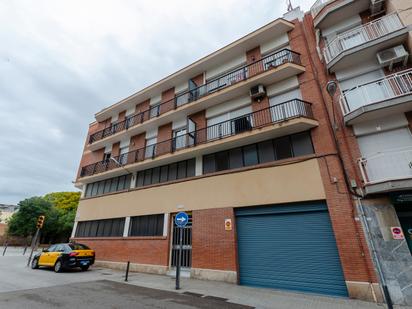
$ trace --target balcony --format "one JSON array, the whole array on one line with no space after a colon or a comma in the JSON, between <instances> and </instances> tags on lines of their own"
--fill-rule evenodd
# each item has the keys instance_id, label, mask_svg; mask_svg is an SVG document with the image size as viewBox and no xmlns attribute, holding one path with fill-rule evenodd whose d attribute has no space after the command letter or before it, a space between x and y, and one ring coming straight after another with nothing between
<instances>
[{"instance_id":1,"label":"balcony","mask_svg":"<svg viewBox=\"0 0 412 309\"><path fill-rule=\"evenodd\" d=\"M317 0L311 8L311 14L313 19L314 27L322 30L333 26L369 9L372 17L384 12L384 6L385 0Z\"/></svg>"},{"instance_id":2,"label":"balcony","mask_svg":"<svg viewBox=\"0 0 412 309\"><path fill-rule=\"evenodd\" d=\"M311 12L312 18L315 18L320 12L324 7L330 3L331 3L335 0L317 0L312 6L310 10Z\"/></svg>"},{"instance_id":3,"label":"balcony","mask_svg":"<svg viewBox=\"0 0 412 309\"><path fill-rule=\"evenodd\" d=\"M123 121L115 123L109 127L90 135L88 142L90 146L117 134L125 131L129 131L139 125L150 122L150 120L160 118L166 114L170 114L171 111L183 109L182 107L194 102L205 101L214 96L212 94L222 93L225 89L225 96L219 100L214 97L213 104L217 104L234 96L239 95L239 86L242 90L247 90L251 87L250 83L265 82L273 82L303 72L305 68L286 68L285 65L292 64L301 66L300 55L288 49L285 49L269 55L253 63L243 66L224 75L209 81L205 84L180 94L169 100L139 113L129 116ZM279 73L268 76L271 71L278 69ZM133 134L137 134L137 130L133 130ZM91 147L91 150L98 149L96 147ZM231 90L231 94L227 93Z\"/></svg>"},{"instance_id":4,"label":"balcony","mask_svg":"<svg viewBox=\"0 0 412 309\"><path fill-rule=\"evenodd\" d=\"M406 147L408 148L395 149L389 152L384 152L365 158L359 159L359 164L362 176L365 186L365 190L367 194L388 192L406 189L410 189L412 182L412 147Z\"/></svg>"},{"instance_id":5,"label":"balcony","mask_svg":"<svg viewBox=\"0 0 412 309\"><path fill-rule=\"evenodd\" d=\"M407 112L412 109L412 68L404 71L389 75L383 78L366 83L345 91L340 96L340 104L344 118L346 124L350 125L369 120L378 118L390 114Z\"/></svg>"},{"instance_id":6,"label":"balcony","mask_svg":"<svg viewBox=\"0 0 412 309\"><path fill-rule=\"evenodd\" d=\"M310 103L298 99L294 99L283 103L216 124L167 140L135 150L129 152L113 158L115 160L108 160L100 161L90 165L84 166L81 171L80 177L91 176L113 170L121 170L120 168L125 166L129 169L143 163L153 162L157 158L165 158L169 159L172 153L174 160L185 159L208 152L219 150L223 147L230 147L235 143L240 146L240 145L274 137L304 131L317 126L317 122L313 119L313 115ZM226 142L223 146L219 141ZM152 167L148 165L144 167Z\"/></svg>"},{"instance_id":7,"label":"balcony","mask_svg":"<svg viewBox=\"0 0 412 309\"><path fill-rule=\"evenodd\" d=\"M408 29L402 23L397 14L390 14L340 34L325 46L323 52L327 67L332 72L349 67L375 57L377 52L403 42L407 38Z\"/></svg>"}]
</instances>

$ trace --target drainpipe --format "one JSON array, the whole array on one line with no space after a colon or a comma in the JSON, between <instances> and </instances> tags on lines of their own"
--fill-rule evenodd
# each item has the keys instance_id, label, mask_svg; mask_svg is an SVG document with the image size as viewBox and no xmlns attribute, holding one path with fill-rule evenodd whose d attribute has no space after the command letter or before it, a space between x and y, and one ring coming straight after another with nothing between
<instances>
[{"instance_id":1,"label":"drainpipe","mask_svg":"<svg viewBox=\"0 0 412 309\"><path fill-rule=\"evenodd\" d=\"M369 226L364 210L361 200L358 196L356 199L358 211L360 214L361 221L364 227L366 232L369 245L371 249L373 258L378 274L381 284L384 296L388 309L393 309L393 303L389 293L385 278L382 269L380 261L377 254L376 248L372 239L372 235ZM373 285L372 288L373 291Z\"/></svg>"}]
</instances>

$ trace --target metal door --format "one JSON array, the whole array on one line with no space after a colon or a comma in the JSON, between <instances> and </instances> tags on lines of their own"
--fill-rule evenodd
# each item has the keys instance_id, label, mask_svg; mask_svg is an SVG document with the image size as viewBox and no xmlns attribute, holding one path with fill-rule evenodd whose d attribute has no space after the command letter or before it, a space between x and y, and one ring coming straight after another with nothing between
<instances>
[{"instance_id":1,"label":"metal door","mask_svg":"<svg viewBox=\"0 0 412 309\"><path fill-rule=\"evenodd\" d=\"M188 212L189 218L188 224L184 228L180 228L175 225L175 214L172 218L173 225L172 238L171 267L176 267L178 259L179 245L179 232L183 232L182 245L183 243L182 250L182 260L181 268L191 268L192 262L192 214Z\"/></svg>"},{"instance_id":2,"label":"metal door","mask_svg":"<svg viewBox=\"0 0 412 309\"><path fill-rule=\"evenodd\" d=\"M323 294L347 296L347 292L340 261L330 220L326 205L320 202L258 207L250 207L236 210L236 227L237 231L240 284L309 292Z\"/></svg>"}]
</instances>

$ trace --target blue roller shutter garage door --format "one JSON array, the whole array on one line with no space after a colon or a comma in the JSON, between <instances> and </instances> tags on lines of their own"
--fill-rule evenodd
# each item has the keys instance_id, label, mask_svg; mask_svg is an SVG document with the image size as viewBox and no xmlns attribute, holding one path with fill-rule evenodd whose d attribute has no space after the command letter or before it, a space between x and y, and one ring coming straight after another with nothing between
<instances>
[{"instance_id":1,"label":"blue roller shutter garage door","mask_svg":"<svg viewBox=\"0 0 412 309\"><path fill-rule=\"evenodd\" d=\"M336 244L326 204L322 202L305 203L243 208L236 210L236 227L237 231L240 284L245 285L266 287L340 296L348 296Z\"/></svg>"}]
</instances>

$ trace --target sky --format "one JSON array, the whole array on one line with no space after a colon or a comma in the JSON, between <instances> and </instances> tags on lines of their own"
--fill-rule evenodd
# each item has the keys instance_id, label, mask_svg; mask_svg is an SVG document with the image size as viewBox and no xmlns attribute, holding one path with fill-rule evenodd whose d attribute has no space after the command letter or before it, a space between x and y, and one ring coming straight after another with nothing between
<instances>
[{"instance_id":1,"label":"sky","mask_svg":"<svg viewBox=\"0 0 412 309\"><path fill-rule=\"evenodd\" d=\"M149 0L130 1L126 0L84 0L36 1L15 0L0 2L0 116L0 203L15 204L28 197L59 191L76 191L72 182L75 178L89 124L93 121L96 112L120 100L279 17L286 11L286 1L266 0L175 0L171 1ZM291 3L307 11L314 0L296 0Z\"/></svg>"}]
</instances>

